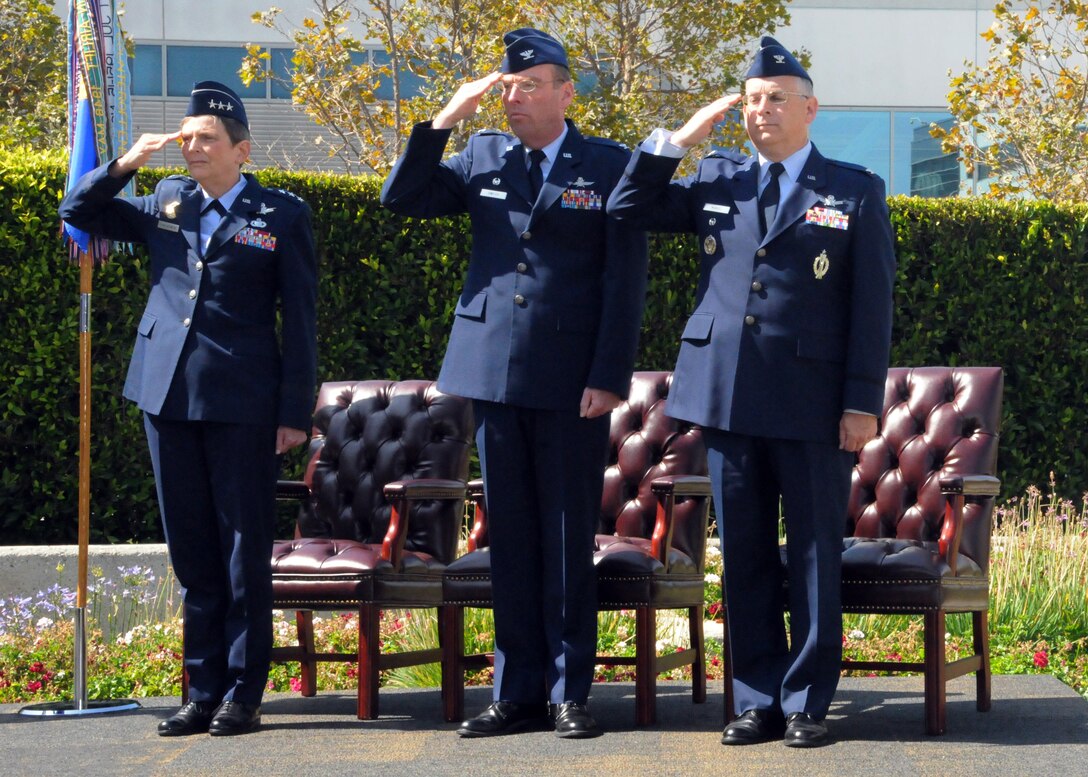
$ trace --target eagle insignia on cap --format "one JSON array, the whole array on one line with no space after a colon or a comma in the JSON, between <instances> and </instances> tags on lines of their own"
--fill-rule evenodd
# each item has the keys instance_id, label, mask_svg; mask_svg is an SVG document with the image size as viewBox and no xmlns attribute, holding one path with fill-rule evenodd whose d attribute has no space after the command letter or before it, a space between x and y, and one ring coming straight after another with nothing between
<instances>
[{"instance_id":1,"label":"eagle insignia on cap","mask_svg":"<svg viewBox=\"0 0 1088 777\"><path fill-rule=\"evenodd\" d=\"M535 55L534 49L527 49L519 53L523 60L527 60L532 59Z\"/></svg>"},{"instance_id":2,"label":"eagle insignia on cap","mask_svg":"<svg viewBox=\"0 0 1088 777\"><path fill-rule=\"evenodd\" d=\"M783 64L785 61L785 56L783 55L773 55L774 60L778 64Z\"/></svg>"}]
</instances>

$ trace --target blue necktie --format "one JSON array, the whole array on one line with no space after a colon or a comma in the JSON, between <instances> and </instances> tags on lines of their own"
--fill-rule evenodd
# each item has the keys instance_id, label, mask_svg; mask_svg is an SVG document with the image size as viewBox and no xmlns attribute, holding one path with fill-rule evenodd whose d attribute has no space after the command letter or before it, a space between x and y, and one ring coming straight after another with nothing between
<instances>
[{"instance_id":1,"label":"blue necktie","mask_svg":"<svg viewBox=\"0 0 1088 777\"><path fill-rule=\"evenodd\" d=\"M780 197L780 188L779 177L784 171L784 165L779 162L773 162L769 168L769 180L758 200L758 207L761 233L764 238L774 221Z\"/></svg>"},{"instance_id":2,"label":"blue necktie","mask_svg":"<svg viewBox=\"0 0 1088 777\"><path fill-rule=\"evenodd\" d=\"M529 171L529 175L531 198L534 203L538 197L543 184L543 180L542 163L546 156L542 149L532 149L528 154L530 162Z\"/></svg>"}]
</instances>

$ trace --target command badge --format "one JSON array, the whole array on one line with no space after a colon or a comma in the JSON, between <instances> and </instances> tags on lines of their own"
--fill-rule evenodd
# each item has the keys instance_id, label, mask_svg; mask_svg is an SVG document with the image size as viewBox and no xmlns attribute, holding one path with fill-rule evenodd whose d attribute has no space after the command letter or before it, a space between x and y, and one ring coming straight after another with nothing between
<instances>
[{"instance_id":1,"label":"command badge","mask_svg":"<svg viewBox=\"0 0 1088 777\"><path fill-rule=\"evenodd\" d=\"M822 251L815 259L813 265L814 276L818 280L824 279L829 269L830 262L826 251Z\"/></svg>"},{"instance_id":2,"label":"command badge","mask_svg":"<svg viewBox=\"0 0 1088 777\"><path fill-rule=\"evenodd\" d=\"M710 235L705 238L703 246L704 251L707 255L711 255L715 253L717 245L716 240L713 235Z\"/></svg>"},{"instance_id":3,"label":"command badge","mask_svg":"<svg viewBox=\"0 0 1088 777\"><path fill-rule=\"evenodd\" d=\"M165 204L163 208L163 212L166 217L172 219L176 218L177 214L177 209L180 203L176 200Z\"/></svg>"}]
</instances>

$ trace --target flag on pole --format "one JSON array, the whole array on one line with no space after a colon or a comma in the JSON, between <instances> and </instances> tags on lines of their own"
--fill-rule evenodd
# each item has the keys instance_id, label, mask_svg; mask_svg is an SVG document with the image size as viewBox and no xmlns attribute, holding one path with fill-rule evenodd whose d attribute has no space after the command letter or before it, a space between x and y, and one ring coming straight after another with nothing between
<instances>
[{"instance_id":1,"label":"flag on pole","mask_svg":"<svg viewBox=\"0 0 1088 777\"><path fill-rule=\"evenodd\" d=\"M114 0L70 0L68 15L68 72L69 166L66 190L70 190L82 175L123 153L131 145L131 114L130 81L126 48ZM70 254L75 258L80 251L89 253L97 263L105 260L110 247L107 241L65 224ZM135 187L130 183L124 194L131 195Z\"/></svg>"}]
</instances>

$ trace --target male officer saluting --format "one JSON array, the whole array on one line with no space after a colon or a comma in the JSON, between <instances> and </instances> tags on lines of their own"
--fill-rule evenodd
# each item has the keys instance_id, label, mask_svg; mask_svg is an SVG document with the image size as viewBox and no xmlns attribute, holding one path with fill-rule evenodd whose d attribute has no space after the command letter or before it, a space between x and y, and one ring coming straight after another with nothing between
<instances>
[{"instance_id":1,"label":"male officer saluting","mask_svg":"<svg viewBox=\"0 0 1088 777\"><path fill-rule=\"evenodd\" d=\"M267 681L272 643L271 555L279 454L307 440L315 379L316 262L308 207L291 193L263 188L254 177L239 172L251 149L244 105L229 87L207 80L195 85L180 132L142 135L127 153L82 177L60 205L61 218L83 230L118 241L149 245L151 292L140 323L123 395L142 408L172 567L184 589L184 647L191 701L157 727L161 736L179 736L207 731L214 735L243 734L259 726L261 698ZM116 196L141 166L168 143L179 141L191 177L172 176L161 181L152 195L127 199ZM277 308L282 316L281 333L277 339Z\"/></svg>"},{"instance_id":2,"label":"male officer saluting","mask_svg":"<svg viewBox=\"0 0 1088 777\"><path fill-rule=\"evenodd\" d=\"M809 141L808 128L818 112L810 77L797 60L773 38L764 37L746 78L744 95L725 96L700 110L671 137L659 130L638 150L609 202L609 212L654 230L694 232L698 237L702 268L695 309L684 330L668 406L669 415L701 424L708 452L725 565L725 589L733 664L736 720L723 731L723 745L751 744L785 732L785 745L803 747L827 743L825 717L837 685L841 658L840 570L843 533L854 453L876 434L889 356L894 253L883 182L864 168L824 158ZM728 109L742 100L747 130L759 158L714 152L702 160L694 177L669 182L685 150L706 138ZM780 502L788 538L790 640L785 635L777 532Z\"/></svg>"},{"instance_id":3,"label":"male officer saluting","mask_svg":"<svg viewBox=\"0 0 1088 777\"><path fill-rule=\"evenodd\" d=\"M627 395L645 296L646 236L605 216L603 202L621 175L629 154L614 142L582 136L564 114L575 95L565 51L555 38L525 27L506 34L501 72L464 84L434 120L414 127L405 152L384 184L381 202L401 214L424 217L469 212L473 235L472 252L438 386L443 391L473 399L488 514L496 633L494 704L457 730L464 737L504 734L546 723L549 708L559 737L591 737L601 732L586 708L596 654L596 586L592 556L607 450L610 411ZM472 136L464 151L442 162L451 127L474 114L481 99L494 86L499 86L512 135L489 131Z\"/></svg>"}]
</instances>

